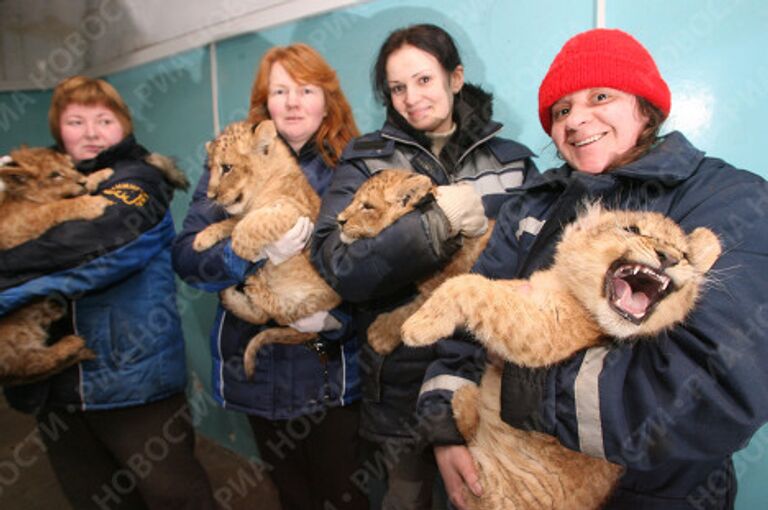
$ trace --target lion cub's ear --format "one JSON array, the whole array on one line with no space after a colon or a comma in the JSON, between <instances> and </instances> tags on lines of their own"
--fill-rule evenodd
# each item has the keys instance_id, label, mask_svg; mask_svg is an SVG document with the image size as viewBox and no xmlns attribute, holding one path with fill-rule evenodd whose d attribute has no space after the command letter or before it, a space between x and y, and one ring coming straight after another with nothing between
<instances>
[{"instance_id":1,"label":"lion cub's ear","mask_svg":"<svg viewBox=\"0 0 768 510\"><path fill-rule=\"evenodd\" d=\"M26 187L27 182L35 177L34 172L19 167L15 161L7 164L0 168L0 204L6 199L6 193L11 196L23 194Z\"/></svg>"},{"instance_id":2,"label":"lion cub's ear","mask_svg":"<svg viewBox=\"0 0 768 510\"><path fill-rule=\"evenodd\" d=\"M277 137L277 132L273 121L269 120L264 120L257 125L253 131L253 139L254 143L252 145L254 151L260 155L268 155L271 147Z\"/></svg>"},{"instance_id":3,"label":"lion cub's ear","mask_svg":"<svg viewBox=\"0 0 768 510\"><path fill-rule=\"evenodd\" d=\"M430 192L433 188L433 184L429 177L413 172L409 172L406 177L397 181L386 190L386 198L388 203L398 203L402 206L410 206L415 204Z\"/></svg>"},{"instance_id":4,"label":"lion cub's ear","mask_svg":"<svg viewBox=\"0 0 768 510\"><path fill-rule=\"evenodd\" d=\"M722 248L719 239L710 229L703 227L697 227L688 237L688 259L695 268L703 274L712 267L721 254Z\"/></svg>"},{"instance_id":5,"label":"lion cub's ear","mask_svg":"<svg viewBox=\"0 0 768 510\"><path fill-rule=\"evenodd\" d=\"M22 185L35 176L34 172L30 171L19 166L14 162L12 162L0 167L0 177L9 187L14 185Z\"/></svg>"}]
</instances>

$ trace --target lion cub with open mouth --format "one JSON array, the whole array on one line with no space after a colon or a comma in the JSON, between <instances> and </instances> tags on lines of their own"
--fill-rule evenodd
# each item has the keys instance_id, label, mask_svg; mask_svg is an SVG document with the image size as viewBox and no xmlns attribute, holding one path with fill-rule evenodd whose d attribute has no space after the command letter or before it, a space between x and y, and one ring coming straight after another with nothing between
<instances>
[{"instance_id":1,"label":"lion cub with open mouth","mask_svg":"<svg viewBox=\"0 0 768 510\"><path fill-rule=\"evenodd\" d=\"M705 275L721 254L721 245L714 232L700 226L687 236L675 222L656 212L610 211L593 204L572 224L565 228L551 268L535 272L528 280L491 280L478 275L457 276L441 286L402 327L403 341L410 346L428 345L452 334L458 328L466 328L491 354L524 367L543 367L565 360L580 350L607 342L650 337L683 321L694 307L706 281ZM453 396L453 409L458 427L469 446L478 467L485 492L479 499L465 490L465 499L474 510L531 509L597 509L607 500L621 474L620 466L564 448L555 438L542 433L511 428L500 419L501 368L489 362L479 388L473 385L462 386Z\"/></svg>"}]
</instances>

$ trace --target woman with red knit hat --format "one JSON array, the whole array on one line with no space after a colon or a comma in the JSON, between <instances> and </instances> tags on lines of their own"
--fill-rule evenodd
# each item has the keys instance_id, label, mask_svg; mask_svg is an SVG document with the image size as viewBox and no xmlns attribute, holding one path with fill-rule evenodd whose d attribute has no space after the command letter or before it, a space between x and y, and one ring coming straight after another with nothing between
<instances>
[{"instance_id":1,"label":"woman with red knit hat","mask_svg":"<svg viewBox=\"0 0 768 510\"><path fill-rule=\"evenodd\" d=\"M728 509L734 506L736 481L731 458L768 419L768 343L766 336L768 266L768 183L760 177L704 155L678 131L659 136L660 126L670 112L671 93L649 52L630 35L619 30L595 29L576 35L565 44L552 63L539 89L539 116L543 129L550 135L565 164L542 175L542 179L527 181L500 211L492 239L473 270L496 279L524 278L550 264L563 226L574 218L580 202L599 199L611 208L658 211L675 220L688 232L705 225L720 237L724 252L712 270L715 278L685 322L649 341L615 344L588 349L555 366L534 370L506 363L503 373L501 418L511 426L553 434L566 447L622 465L626 469L606 509ZM464 486L477 496L483 493L468 449L458 444L451 463L440 466L451 499L458 508L465 508ZM420 413L450 412L450 392L419 400Z\"/></svg>"}]
</instances>

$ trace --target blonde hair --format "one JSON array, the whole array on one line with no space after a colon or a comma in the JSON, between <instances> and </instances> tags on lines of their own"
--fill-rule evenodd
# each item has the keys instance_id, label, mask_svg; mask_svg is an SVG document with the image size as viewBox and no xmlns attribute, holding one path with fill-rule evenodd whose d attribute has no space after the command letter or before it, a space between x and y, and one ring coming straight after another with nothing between
<instances>
[{"instance_id":1,"label":"blonde hair","mask_svg":"<svg viewBox=\"0 0 768 510\"><path fill-rule=\"evenodd\" d=\"M61 135L61 115L69 104L94 105L101 105L112 111L121 125L126 136L133 132L132 118L128 107L116 89L106 81L80 75L76 75L63 80L55 87L48 114L49 125L51 133L59 146L63 146Z\"/></svg>"},{"instance_id":2,"label":"blonde hair","mask_svg":"<svg viewBox=\"0 0 768 510\"><path fill-rule=\"evenodd\" d=\"M336 73L316 50L305 44L298 43L287 46L272 48L263 56L252 87L248 119L253 125L270 118L267 106L270 73L274 63L279 62L296 82L303 84L318 85L324 92L327 112L315 136L316 146L324 161L331 167L336 165L344 148L351 139L360 135L350 107L341 89Z\"/></svg>"}]
</instances>

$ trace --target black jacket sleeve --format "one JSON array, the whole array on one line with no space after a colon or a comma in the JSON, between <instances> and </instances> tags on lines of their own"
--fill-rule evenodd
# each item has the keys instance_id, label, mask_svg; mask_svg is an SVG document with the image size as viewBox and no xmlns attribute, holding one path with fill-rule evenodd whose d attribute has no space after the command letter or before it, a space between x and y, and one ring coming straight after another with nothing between
<instances>
[{"instance_id":1,"label":"black jacket sleeve","mask_svg":"<svg viewBox=\"0 0 768 510\"><path fill-rule=\"evenodd\" d=\"M98 188L97 193L109 198L113 203L100 218L87 221L69 221L52 228L36 239L0 253L0 288L8 288L49 273L71 268L98 257L130 242L160 222L168 209L172 194L172 187L165 180L159 170L140 159L124 159L116 162L113 167L114 174Z\"/></svg>"},{"instance_id":2,"label":"black jacket sleeve","mask_svg":"<svg viewBox=\"0 0 768 510\"><path fill-rule=\"evenodd\" d=\"M430 274L443 265L458 248L460 241L457 237L449 240L447 221L441 211L434 205L405 215L374 238L357 240L349 245L341 242L336 219L338 214L350 204L356 191L371 176L361 161L345 161L336 170L333 181L324 196L314 235L312 249L312 261L323 276L339 293L346 301L361 302L388 296Z\"/></svg>"}]
</instances>

